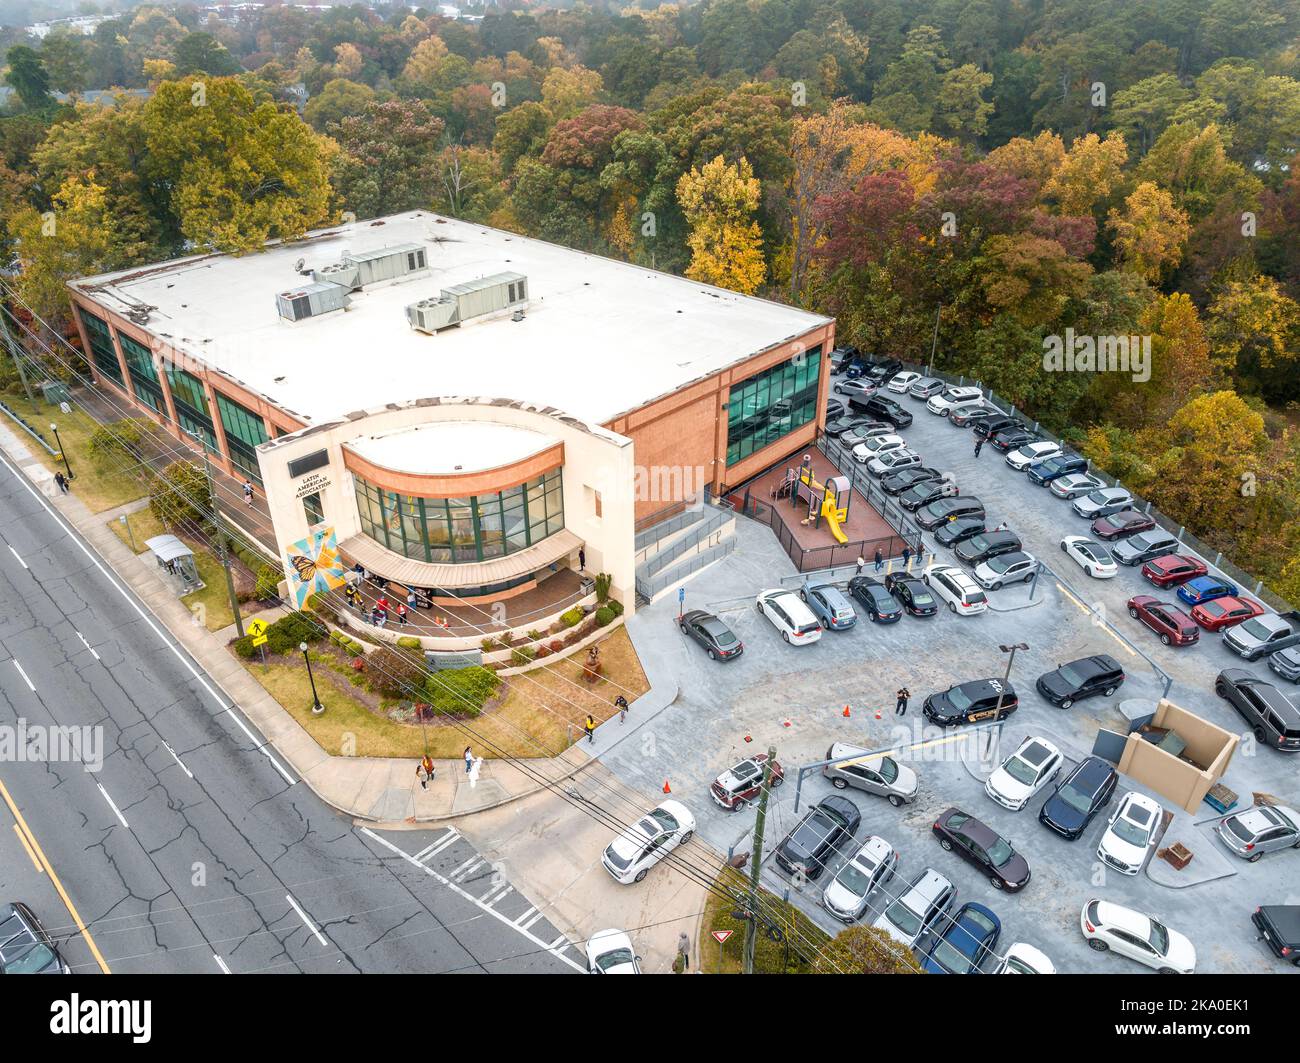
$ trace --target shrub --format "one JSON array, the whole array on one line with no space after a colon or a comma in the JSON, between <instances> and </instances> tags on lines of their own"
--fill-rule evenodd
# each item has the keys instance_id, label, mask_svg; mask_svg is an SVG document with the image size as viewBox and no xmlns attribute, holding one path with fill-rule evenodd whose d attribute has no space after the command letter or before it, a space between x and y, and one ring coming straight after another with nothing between
<instances>
[{"instance_id":1,"label":"shrub","mask_svg":"<svg viewBox=\"0 0 1300 1063\"><path fill-rule=\"evenodd\" d=\"M490 636L482 639L481 642L481 648L483 652L492 652L497 646L496 640Z\"/></svg>"},{"instance_id":2,"label":"shrub","mask_svg":"<svg viewBox=\"0 0 1300 1063\"><path fill-rule=\"evenodd\" d=\"M624 604L619 600L610 598L604 605L613 612L615 617L623 615L625 608Z\"/></svg>"},{"instance_id":3,"label":"shrub","mask_svg":"<svg viewBox=\"0 0 1300 1063\"><path fill-rule=\"evenodd\" d=\"M566 628L571 628L581 622L585 614L581 607L575 606L562 614L560 618Z\"/></svg>"},{"instance_id":4,"label":"shrub","mask_svg":"<svg viewBox=\"0 0 1300 1063\"><path fill-rule=\"evenodd\" d=\"M252 645L252 636L246 635L235 640L233 644L236 654L243 659L248 659L258 656L257 648Z\"/></svg>"},{"instance_id":5,"label":"shrub","mask_svg":"<svg viewBox=\"0 0 1300 1063\"><path fill-rule=\"evenodd\" d=\"M571 631L563 638L563 646L567 648L574 645L581 640L582 636L580 632L576 631Z\"/></svg>"},{"instance_id":6,"label":"shrub","mask_svg":"<svg viewBox=\"0 0 1300 1063\"><path fill-rule=\"evenodd\" d=\"M494 673L495 666L478 666L438 671L428 678L425 687L429 700L439 713L468 717L477 716L491 696L495 693L502 680Z\"/></svg>"},{"instance_id":7,"label":"shrub","mask_svg":"<svg viewBox=\"0 0 1300 1063\"><path fill-rule=\"evenodd\" d=\"M513 650L511 654L511 662L515 665L522 665L530 662L536 657L536 650L531 647L521 647Z\"/></svg>"},{"instance_id":8,"label":"shrub","mask_svg":"<svg viewBox=\"0 0 1300 1063\"><path fill-rule=\"evenodd\" d=\"M180 460L171 463L151 479L149 487L149 504L151 512L167 528L197 524L211 510L211 504L206 475L202 466L190 461Z\"/></svg>"},{"instance_id":9,"label":"shrub","mask_svg":"<svg viewBox=\"0 0 1300 1063\"><path fill-rule=\"evenodd\" d=\"M536 648L536 658L541 659L550 656L552 652L549 646L543 645Z\"/></svg>"},{"instance_id":10,"label":"shrub","mask_svg":"<svg viewBox=\"0 0 1300 1063\"><path fill-rule=\"evenodd\" d=\"M280 570L269 565L263 564L256 570L256 579L254 591L254 596L259 600L266 601L278 599L278 585L282 577Z\"/></svg>"},{"instance_id":11,"label":"shrub","mask_svg":"<svg viewBox=\"0 0 1300 1063\"><path fill-rule=\"evenodd\" d=\"M110 457L135 456L139 443L153 434L154 426L152 422L143 418L125 418L97 428L89 438L89 449L95 457Z\"/></svg>"},{"instance_id":12,"label":"shrub","mask_svg":"<svg viewBox=\"0 0 1300 1063\"><path fill-rule=\"evenodd\" d=\"M343 632L336 630L331 630L329 634L330 641L340 646L344 645L347 640L347 636Z\"/></svg>"},{"instance_id":13,"label":"shrub","mask_svg":"<svg viewBox=\"0 0 1300 1063\"><path fill-rule=\"evenodd\" d=\"M410 654L393 648L381 647L368 657L367 670L371 677L370 684L374 691L383 696L395 698L410 698L423 688L426 678L425 670L420 662Z\"/></svg>"},{"instance_id":14,"label":"shrub","mask_svg":"<svg viewBox=\"0 0 1300 1063\"><path fill-rule=\"evenodd\" d=\"M365 645L360 640L353 638L348 638L345 642L346 648L359 657L365 658Z\"/></svg>"},{"instance_id":15,"label":"shrub","mask_svg":"<svg viewBox=\"0 0 1300 1063\"><path fill-rule=\"evenodd\" d=\"M414 636L402 636L397 639L396 645L400 648L419 652L423 648L419 638Z\"/></svg>"},{"instance_id":16,"label":"shrub","mask_svg":"<svg viewBox=\"0 0 1300 1063\"><path fill-rule=\"evenodd\" d=\"M596 626L601 627L608 625L615 617L614 611L604 604L596 610L594 616Z\"/></svg>"},{"instance_id":17,"label":"shrub","mask_svg":"<svg viewBox=\"0 0 1300 1063\"><path fill-rule=\"evenodd\" d=\"M549 649L554 653L559 651L564 648L564 642L560 639L552 639L548 645Z\"/></svg>"},{"instance_id":18,"label":"shrub","mask_svg":"<svg viewBox=\"0 0 1300 1063\"><path fill-rule=\"evenodd\" d=\"M598 602L602 604L606 603L609 598L610 591L612 583L612 576L607 573L598 573L595 578L595 590Z\"/></svg>"},{"instance_id":19,"label":"shrub","mask_svg":"<svg viewBox=\"0 0 1300 1063\"><path fill-rule=\"evenodd\" d=\"M267 641L266 648L269 653L283 655L295 653L302 642L312 643L320 641L326 637L328 629L311 617L299 612L292 612L272 623L266 630Z\"/></svg>"},{"instance_id":20,"label":"shrub","mask_svg":"<svg viewBox=\"0 0 1300 1063\"><path fill-rule=\"evenodd\" d=\"M529 630L526 637L531 641L535 642L539 641L544 637L544 633L535 629L533 630Z\"/></svg>"}]
</instances>

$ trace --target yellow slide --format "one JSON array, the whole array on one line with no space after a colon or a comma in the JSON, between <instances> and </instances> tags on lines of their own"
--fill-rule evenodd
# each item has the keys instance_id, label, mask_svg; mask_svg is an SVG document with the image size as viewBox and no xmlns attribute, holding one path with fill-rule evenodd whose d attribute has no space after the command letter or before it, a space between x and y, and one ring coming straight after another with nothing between
<instances>
[{"instance_id":1,"label":"yellow slide","mask_svg":"<svg viewBox=\"0 0 1300 1063\"><path fill-rule=\"evenodd\" d=\"M826 520L832 534L838 542L843 543L848 541L847 536L841 528L840 521L847 515L845 510L837 509L834 496L829 490L823 499L821 514Z\"/></svg>"}]
</instances>

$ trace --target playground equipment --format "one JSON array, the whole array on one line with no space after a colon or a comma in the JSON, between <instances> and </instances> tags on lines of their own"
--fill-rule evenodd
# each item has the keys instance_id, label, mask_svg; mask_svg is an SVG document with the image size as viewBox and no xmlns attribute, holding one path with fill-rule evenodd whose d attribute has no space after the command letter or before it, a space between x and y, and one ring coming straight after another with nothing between
<instances>
[{"instance_id":1,"label":"playground equipment","mask_svg":"<svg viewBox=\"0 0 1300 1063\"><path fill-rule=\"evenodd\" d=\"M848 538L841 526L847 520L851 498L851 482L846 476L832 476L824 483L817 481L813 474L810 455L805 455L799 468L789 468L785 478L774 491L777 498L790 497L794 506L807 503L807 516L800 522L816 527L824 517L834 538L841 543L847 542Z\"/></svg>"}]
</instances>

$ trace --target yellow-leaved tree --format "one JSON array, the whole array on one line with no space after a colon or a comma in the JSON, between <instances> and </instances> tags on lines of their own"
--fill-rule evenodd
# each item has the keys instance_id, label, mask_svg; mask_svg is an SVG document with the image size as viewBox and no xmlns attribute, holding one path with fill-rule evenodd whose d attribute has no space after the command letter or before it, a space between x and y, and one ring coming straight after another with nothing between
<instances>
[{"instance_id":1,"label":"yellow-leaved tree","mask_svg":"<svg viewBox=\"0 0 1300 1063\"><path fill-rule=\"evenodd\" d=\"M693 168L677 181L677 197L690 230L687 242L693 256L685 274L690 278L745 294L752 294L763 282L766 272L760 227L753 217L759 203L760 183L747 160L743 157L735 164L728 164L720 154L701 168Z\"/></svg>"},{"instance_id":2,"label":"yellow-leaved tree","mask_svg":"<svg viewBox=\"0 0 1300 1063\"><path fill-rule=\"evenodd\" d=\"M1153 182L1144 181L1125 199L1123 209L1112 209L1108 216L1108 225L1114 236L1115 245L1125 269L1138 274L1152 283L1158 283L1167 271L1178 265L1182 258L1184 246L1190 234L1190 225L1186 213L1177 207L1171 194Z\"/></svg>"}]
</instances>

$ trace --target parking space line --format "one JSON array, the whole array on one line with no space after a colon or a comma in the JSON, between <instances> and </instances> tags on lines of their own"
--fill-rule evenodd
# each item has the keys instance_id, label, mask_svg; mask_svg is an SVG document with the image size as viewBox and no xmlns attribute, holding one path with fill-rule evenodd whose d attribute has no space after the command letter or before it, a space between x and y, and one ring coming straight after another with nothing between
<instances>
[{"instance_id":1,"label":"parking space line","mask_svg":"<svg viewBox=\"0 0 1300 1063\"><path fill-rule=\"evenodd\" d=\"M541 911L537 911L527 922L522 924L522 929L526 931L530 929L543 918L543 914Z\"/></svg>"}]
</instances>

